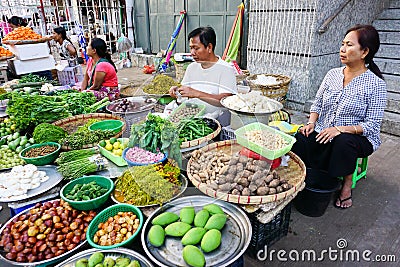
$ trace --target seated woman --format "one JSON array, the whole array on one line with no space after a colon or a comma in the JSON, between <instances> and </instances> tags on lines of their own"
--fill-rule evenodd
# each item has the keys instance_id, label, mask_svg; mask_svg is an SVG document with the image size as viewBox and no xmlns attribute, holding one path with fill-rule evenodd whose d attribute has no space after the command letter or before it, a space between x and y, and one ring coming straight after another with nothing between
<instances>
[{"instance_id":1,"label":"seated woman","mask_svg":"<svg viewBox=\"0 0 400 267\"><path fill-rule=\"evenodd\" d=\"M53 40L57 43L60 53L61 58L65 60L73 60L76 65L77 52L76 48L74 46L71 41L67 38L67 34L65 29L62 27L57 27L53 29Z\"/></svg>"},{"instance_id":2,"label":"seated woman","mask_svg":"<svg viewBox=\"0 0 400 267\"><path fill-rule=\"evenodd\" d=\"M119 97L118 81L116 72L117 72L116 67L111 58L111 55L107 51L107 47L105 41L99 38L93 38L87 47L87 54L89 57L87 64L87 69L80 89L93 93L99 100L108 97L111 101Z\"/></svg>"},{"instance_id":3,"label":"seated woman","mask_svg":"<svg viewBox=\"0 0 400 267\"><path fill-rule=\"evenodd\" d=\"M324 170L332 177L344 177L343 184L339 197L335 203L335 207L344 209L352 206L352 174L355 169L357 158L365 158L374 152L381 145L380 134L380 129L386 103L386 85L378 66L373 62L373 58L380 46L379 35L375 28L369 25L357 25L347 30L340 49L340 60L346 66L330 70L325 77L318 91L314 102L311 108L309 122L296 135L297 140L292 149L292 151L301 157L307 167Z\"/></svg>"},{"instance_id":4,"label":"seated woman","mask_svg":"<svg viewBox=\"0 0 400 267\"><path fill-rule=\"evenodd\" d=\"M236 79L233 67L219 57L215 55L216 37L215 31L210 27L201 27L190 32L188 36L190 47L190 51L195 61L188 66L182 81L182 86L179 88L175 86L170 88L170 96L177 97L177 92L183 97L192 98L188 101L206 104L206 113L216 113L217 118L224 127L229 124L230 112L221 107L220 100L224 97L237 93Z\"/></svg>"}]
</instances>

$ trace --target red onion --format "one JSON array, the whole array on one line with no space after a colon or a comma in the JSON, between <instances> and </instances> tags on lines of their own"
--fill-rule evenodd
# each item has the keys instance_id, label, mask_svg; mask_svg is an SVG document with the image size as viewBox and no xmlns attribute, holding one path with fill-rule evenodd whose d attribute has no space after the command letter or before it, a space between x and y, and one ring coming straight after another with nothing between
<instances>
[{"instance_id":1,"label":"red onion","mask_svg":"<svg viewBox=\"0 0 400 267\"><path fill-rule=\"evenodd\" d=\"M152 163L157 162L163 159L165 156L164 154L160 152L156 153L151 152L138 147L132 147L134 148L129 148L126 153L126 159L133 162L140 163Z\"/></svg>"}]
</instances>

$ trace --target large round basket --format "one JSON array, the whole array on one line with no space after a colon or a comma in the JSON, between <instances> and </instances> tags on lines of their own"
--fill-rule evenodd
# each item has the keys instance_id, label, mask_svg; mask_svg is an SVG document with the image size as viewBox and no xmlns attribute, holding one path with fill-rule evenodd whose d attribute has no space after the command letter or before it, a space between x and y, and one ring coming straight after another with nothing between
<instances>
[{"instance_id":1,"label":"large round basket","mask_svg":"<svg viewBox=\"0 0 400 267\"><path fill-rule=\"evenodd\" d=\"M282 104L285 102L287 93L289 88L289 84L291 80L291 78L287 76L275 74L252 74L254 75L249 75L246 79L248 82L251 89L252 90L256 90L261 91L263 95L276 100L282 103ZM275 77L278 83L276 84L266 85L256 84L255 81L259 75Z\"/></svg>"},{"instance_id":2,"label":"large round basket","mask_svg":"<svg viewBox=\"0 0 400 267\"><path fill-rule=\"evenodd\" d=\"M253 204L251 205L275 202L284 199L291 195L295 192L298 191L305 179L306 173L306 169L305 165L299 157L293 153L289 152L290 159L288 162L288 167L279 167L275 169L280 176L285 178L293 187L287 191L280 193L271 195L259 196L244 196L218 192L213 189L207 184L200 181L194 178L191 173L190 168L194 161L193 158L190 158L187 167L187 174L189 179L200 191L209 196L229 202L240 204ZM212 150L221 151L227 154L234 154L241 150L242 146L237 144L236 140L228 140L210 144L198 150L203 153Z\"/></svg>"},{"instance_id":3,"label":"large round basket","mask_svg":"<svg viewBox=\"0 0 400 267\"><path fill-rule=\"evenodd\" d=\"M115 135L116 138L120 137L125 130L126 126L125 120L121 117L105 113L92 113L88 114L83 114L77 115L56 121L51 124L58 126L62 128L70 134L74 132L78 129L79 126L83 126L87 123L89 119L106 120L120 120L124 122L124 124L120 132ZM82 147L82 149L89 148L96 146L98 144L87 144ZM62 146L61 149L64 150L69 151L67 150L72 150L72 148L68 146Z\"/></svg>"}]
</instances>

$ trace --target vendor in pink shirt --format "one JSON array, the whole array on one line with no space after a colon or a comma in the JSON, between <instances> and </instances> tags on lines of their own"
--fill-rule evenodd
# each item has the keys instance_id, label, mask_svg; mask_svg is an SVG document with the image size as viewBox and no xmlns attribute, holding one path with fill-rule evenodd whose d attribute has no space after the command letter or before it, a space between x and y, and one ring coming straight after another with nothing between
<instances>
[{"instance_id":1,"label":"vendor in pink shirt","mask_svg":"<svg viewBox=\"0 0 400 267\"><path fill-rule=\"evenodd\" d=\"M92 92L97 98L99 100L108 97L111 101L119 97L118 81L116 71L117 71L116 67L111 58L111 55L107 51L107 47L105 41L99 38L93 38L87 47L87 55L90 57L87 63L87 69L82 84L81 88L85 91Z\"/></svg>"}]
</instances>

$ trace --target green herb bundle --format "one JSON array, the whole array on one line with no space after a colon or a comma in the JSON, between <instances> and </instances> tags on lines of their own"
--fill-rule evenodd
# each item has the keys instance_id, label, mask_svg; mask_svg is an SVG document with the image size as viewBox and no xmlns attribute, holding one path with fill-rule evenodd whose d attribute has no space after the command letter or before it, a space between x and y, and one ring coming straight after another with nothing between
<instances>
[{"instance_id":1,"label":"green herb bundle","mask_svg":"<svg viewBox=\"0 0 400 267\"><path fill-rule=\"evenodd\" d=\"M34 129L33 133L33 137L36 142L36 143L53 142L57 142L68 135L68 134L63 128L47 123L42 123L38 125Z\"/></svg>"},{"instance_id":2,"label":"green herb bundle","mask_svg":"<svg viewBox=\"0 0 400 267\"><path fill-rule=\"evenodd\" d=\"M131 134L128 147L132 147L138 145L139 147L154 153L158 150L164 153L168 153L168 157L174 159L181 167L182 159L180 149L179 135L178 130L173 123L158 116L149 113L146 121L140 124L136 124L132 125L131 130Z\"/></svg>"}]
</instances>

